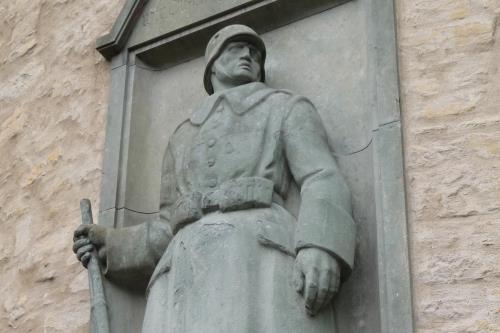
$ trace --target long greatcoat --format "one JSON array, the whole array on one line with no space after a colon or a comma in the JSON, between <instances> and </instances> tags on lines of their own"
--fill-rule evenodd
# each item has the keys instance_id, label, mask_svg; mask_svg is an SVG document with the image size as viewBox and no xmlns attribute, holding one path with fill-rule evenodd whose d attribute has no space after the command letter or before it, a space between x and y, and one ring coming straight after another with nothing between
<instances>
[{"instance_id":1,"label":"long greatcoat","mask_svg":"<svg viewBox=\"0 0 500 333\"><path fill-rule=\"evenodd\" d=\"M209 97L190 119L181 124L170 139L163 163L159 221L111 232L107 240L108 258L106 272L109 276L125 274L151 276L142 333L335 333L334 309L330 306L313 318L306 315L303 297L296 292L292 282L295 254L303 248L316 246L335 257L341 263L343 280L349 275L353 264L355 229L351 214L350 194L329 149L326 134L316 110L310 101L287 91L272 89L261 83L250 83ZM197 193L209 193L223 184L250 177L263 178L272 182L273 196L271 207L242 209L229 212L213 211L181 225L174 212L179 199ZM298 220L284 208L283 201L293 180L299 185L301 198Z\"/></svg>"}]
</instances>

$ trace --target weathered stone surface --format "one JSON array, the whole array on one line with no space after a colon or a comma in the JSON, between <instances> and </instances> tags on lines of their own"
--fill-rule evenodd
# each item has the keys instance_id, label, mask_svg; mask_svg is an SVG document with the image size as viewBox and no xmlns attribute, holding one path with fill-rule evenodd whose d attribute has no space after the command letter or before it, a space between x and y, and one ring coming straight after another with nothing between
<instances>
[{"instance_id":1,"label":"weathered stone surface","mask_svg":"<svg viewBox=\"0 0 500 333\"><path fill-rule=\"evenodd\" d=\"M96 38L108 30L123 4L123 0L105 1L96 0L84 1L57 0L45 1L18 0L0 2L0 118L0 332L87 332L89 312L87 278L71 252L73 228L80 223L78 200L89 195L97 206L100 178L108 86L108 65L94 49Z\"/></svg>"},{"instance_id":2,"label":"weathered stone surface","mask_svg":"<svg viewBox=\"0 0 500 333\"><path fill-rule=\"evenodd\" d=\"M500 104L500 38L498 27L500 20L500 2L492 0L457 0L451 1L399 0L397 8L404 126L406 167L414 293L417 332L500 332L500 176L500 114L497 109Z\"/></svg>"},{"instance_id":3,"label":"weathered stone surface","mask_svg":"<svg viewBox=\"0 0 500 333\"><path fill-rule=\"evenodd\" d=\"M0 157L0 332L86 332L89 311L86 275L71 254L71 233L80 220L78 202L83 196L90 196L96 208L99 190L108 84L108 66L94 49L94 40L109 31L125 0L92 0L88 1L50 0L36 1L18 0L0 2ZM497 0L396 0L397 7L405 144L415 308L417 332L498 332L500 320L500 195L499 171L500 103L500 47L498 27L500 8Z\"/></svg>"}]
</instances>

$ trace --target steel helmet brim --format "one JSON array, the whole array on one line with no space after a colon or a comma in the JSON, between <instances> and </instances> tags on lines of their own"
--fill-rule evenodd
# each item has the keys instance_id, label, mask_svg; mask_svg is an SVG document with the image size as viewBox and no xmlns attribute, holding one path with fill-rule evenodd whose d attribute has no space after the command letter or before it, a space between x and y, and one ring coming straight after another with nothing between
<instances>
[{"instance_id":1,"label":"steel helmet brim","mask_svg":"<svg viewBox=\"0 0 500 333\"><path fill-rule=\"evenodd\" d=\"M211 81L213 64L222 53L227 45L232 42L236 42L240 41L247 42L255 46L261 53L261 82L265 82L265 66L266 50L264 42L257 33L248 27L240 25L236 25L232 26L229 26L221 30L213 36L208 44L205 57L207 61L204 74L204 85L205 89L210 96L215 92ZM231 33L230 28L234 28L235 32ZM230 32L224 36L225 31Z\"/></svg>"}]
</instances>

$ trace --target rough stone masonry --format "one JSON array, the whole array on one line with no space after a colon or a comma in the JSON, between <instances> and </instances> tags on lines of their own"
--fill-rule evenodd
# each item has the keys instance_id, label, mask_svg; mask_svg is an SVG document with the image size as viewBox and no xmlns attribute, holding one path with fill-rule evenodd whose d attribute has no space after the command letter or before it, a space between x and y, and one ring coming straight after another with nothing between
<instances>
[{"instance_id":1,"label":"rough stone masonry","mask_svg":"<svg viewBox=\"0 0 500 333\"><path fill-rule=\"evenodd\" d=\"M96 38L109 31L125 0L44 0L38 1L18 0L0 3L0 197L0 332L88 332L88 290L81 287L88 277L71 253L71 232L80 222L78 202L83 197L91 195L95 208L98 204L106 112L109 64L94 50ZM417 332L428 333L453 332L500 332L500 85L500 36L497 30L500 23L500 1L494 0L396 0L406 166L408 208L414 292L414 308Z\"/></svg>"},{"instance_id":2,"label":"rough stone masonry","mask_svg":"<svg viewBox=\"0 0 500 333\"><path fill-rule=\"evenodd\" d=\"M414 310L418 332L500 332L500 97L500 2L493 0L401 0L397 3L398 33L404 131L408 207L414 299Z\"/></svg>"}]
</instances>

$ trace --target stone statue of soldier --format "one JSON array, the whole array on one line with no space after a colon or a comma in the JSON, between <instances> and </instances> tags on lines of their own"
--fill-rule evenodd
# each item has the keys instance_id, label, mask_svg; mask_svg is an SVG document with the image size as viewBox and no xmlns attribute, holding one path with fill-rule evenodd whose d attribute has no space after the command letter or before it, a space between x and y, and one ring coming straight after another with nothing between
<instances>
[{"instance_id":1,"label":"stone statue of soldier","mask_svg":"<svg viewBox=\"0 0 500 333\"><path fill-rule=\"evenodd\" d=\"M254 30L242 25L232 25L221 30L212 37L207 46L204 84L209 96L189 119L180 124L169 140L163 160L159 220L121 229L109 229L96 225L82 225L75 232L74 249L78 258L86 266L92 249L97 248L107 278L143 278L149 280L147 303L142 333L240 333L246 332L293 333L335 333L335 316L331 300L352 270L355 242L355 228L351 213L350 192L337 167L327 142L327 136L315 107L308 99L285 90L272 89L264 84L266 49L262 40ZM295 218L283 205L292 181L299 185L301 200L299 217Z\"/></svg>"}]
</instances>

